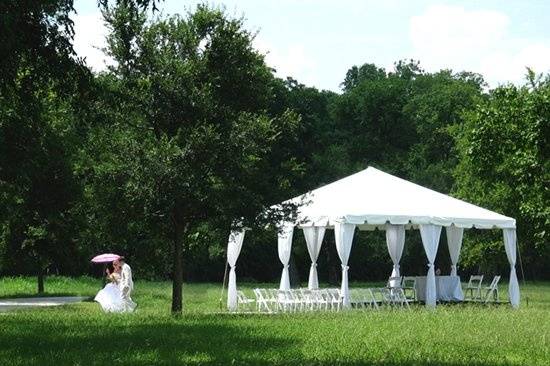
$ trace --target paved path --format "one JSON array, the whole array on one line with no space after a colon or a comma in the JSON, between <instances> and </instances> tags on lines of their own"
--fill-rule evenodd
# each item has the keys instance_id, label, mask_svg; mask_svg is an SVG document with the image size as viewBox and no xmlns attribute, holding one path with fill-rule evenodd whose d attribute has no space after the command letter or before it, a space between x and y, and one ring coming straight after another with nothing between
<instances>
[{"instance_id":1,"label":"paved path","mask_svg":"<svg viewBox=\"0 0 550 366\"><path fill-rule=\"evenodd\" d=\"M72 297L44 297L22 298L4 299L0 299L0 311L6 311L16 309L34 307L38 307L57 306L81 302L88 299L89 297L74 296Z\"/></svg>"}]
</instances>

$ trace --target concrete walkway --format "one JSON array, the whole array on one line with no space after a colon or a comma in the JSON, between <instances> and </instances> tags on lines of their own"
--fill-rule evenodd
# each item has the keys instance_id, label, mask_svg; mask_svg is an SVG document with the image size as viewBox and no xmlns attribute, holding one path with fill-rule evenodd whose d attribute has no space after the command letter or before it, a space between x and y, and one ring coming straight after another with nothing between
<instances>
[{"instance_id":1,"label":"concrete walkway","mask_svg":"<svg viewBox=\"0 0 550 366\"><path fill-rule=\"evenodd\" d=\"M75 296L71 297L44 297L22 298L4 299L0 299L0 312L5 311L24 308L39 307L57 306L71 304L81 302L86 300L90 297Z\"/></svg>"}]
</instances>

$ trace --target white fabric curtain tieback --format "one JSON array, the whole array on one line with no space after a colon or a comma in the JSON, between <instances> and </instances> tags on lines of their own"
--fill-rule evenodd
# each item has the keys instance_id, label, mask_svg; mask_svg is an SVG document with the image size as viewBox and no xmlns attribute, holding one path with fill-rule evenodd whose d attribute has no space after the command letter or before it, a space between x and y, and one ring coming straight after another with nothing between
<instances>
[{"instance_id":1,"label":"white fabric curtain tieback","mask_svg":"<svg viewBox=\"0 0 550 366\"><path fill-rule=\"evenodd\" d=\"M434 267L434 264L430 263L426 265L429 267Z\"/></svg>"},{"instance_id":2,"label":"white fabric curtain tieback","mask_svg":"<svg viewBox=\"0 0 550 366\"><path fill-rule=\"evenodd\" d=\"M283 264L284 268L289 268L289 264L284 264L284 266Z\"/></svg>"},{"instance_id":3,"label":"white fabric curtain tieback","mask_svg":"<svg viewBox=\"0 0 550 366\"><path fill-rule=\"evenodd\" d=\"M350 268L348 267L350 266L342 265L341 266L343 270L347 270Z\"/></svg>"},{"instance_id":4,"label":"white fabric curtain tieback","mask_svg":"<svg viewBox=\"0 0 550 366\"><path fill-rule=\"evenodd\" d=\"M312 263L311 264L312 267L317 267L317 263L314 262Z\"/></svg>"}]
</instances>

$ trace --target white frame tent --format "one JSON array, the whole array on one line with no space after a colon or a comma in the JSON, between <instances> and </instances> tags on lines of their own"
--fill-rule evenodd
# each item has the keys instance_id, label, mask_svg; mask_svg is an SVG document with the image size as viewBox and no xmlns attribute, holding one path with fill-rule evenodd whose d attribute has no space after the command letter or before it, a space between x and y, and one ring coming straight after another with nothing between
<instances>
[{"instance_id":1,"label":"white frame tent","mask_svg":"<svg viewBox=\"0 0 550 366\"><path fill-rule=\"evenodd\" d=\"M280 290L290 289L288 269L294 228L298 227L303 231L312 263L308 283L310 289L318 288L316 263L326 229L334 229L336 248L342 267L341 293L344 307L349 307L348 262L355 230L385 230L388 250L393 263L392 276L399 276L399 264L405 241L406 230L419 229L428 262L426 289L426 307L436 307L436 288L434 266L441 230L445 227L452 265L451 274L456 274L464 229L502 229L505 249L510 266L509 297L511 305L515 308L519 307L520 297L519 286L515 269L516 255L516 220L437 192L381 171L371 166L364 170L287 201L298 204L297 221L281 224L278 236L278 255L283 266L280 284ZM245 234L243 230L230 233L227 251L227 258L230 268L227 305L230 312L237 309L237 292L235 268Z\"/></svg>"}]
</instances>

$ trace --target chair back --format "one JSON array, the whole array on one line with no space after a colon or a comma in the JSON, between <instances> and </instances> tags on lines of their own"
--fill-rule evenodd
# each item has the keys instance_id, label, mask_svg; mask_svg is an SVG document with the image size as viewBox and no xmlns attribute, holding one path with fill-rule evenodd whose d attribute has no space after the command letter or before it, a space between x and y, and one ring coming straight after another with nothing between
<instances>
[{"instance_id":1,"label":"chair back","mask_svg":"<svg viewBox=\"0 0 550 366\"><path fill-rule=\"evenodd\" d=\"M340 290L336 288L332 288L327 290L332 299L332 301L337 302L341 300L341 297Z\"/></svg>"},{"instance_id":2,"label":"chair back","mask_svg":"<svg viewBox=\"0 0 550 366\"><path fill-rule=\"evenodd\" d=\"M392 303L392 299L391 292L388 288L379 288L378 290L381 295L383 302L388 305Z\"/></svg>"},{"instance_id":3,"label":"chair back","mask_svg":"<svg viewBox=\"0 0 550 366\"><path fill-rule=\"evenodd\" d=\"M261 297L263 299L267 300L269 297L269 295L266 289L258 288L257 287L254 291L256 295Z\"/></svg>"},{"instance_id":4,"label":"chair back","mask_svg":"<svg viewBox=\"0 0 550 366\"><path fill-rule=\"evenodd\" d=\"M268 289L267 291L266 289L267 298L268 300L273 302L277 302L279 298L279 290L277 289Z\"/></svg>"},{"instance_id":5,"label":"chair back","mask_svg":"<svg viewBox=\"0 0 550 366\"><path fill-rule=\"evenodd\" d=\"M239 290L238 292L237 290L237 297L238 301L242 302L248 300L244 293L243 292Z\"/></svg>"},{"instance_id":6,"label":"chair back","mask_svg":"<svg viewBox=\"0 0 550 366\"><path fill-rule=\"evenodd\" d=\"M472 288L477 289L481 288L481 286L483 279L483 275L471 275L467 287L468 288Z\"/></svg>"},{"instance_id":7,"label":"chair back","mask_svg":"<svg viewBox=\"0 0 550 366\"><path fill-rule=\"evenodd\" d=\"M291 291L289 290L277 290L277 299L280 301L289 301L293 299L293 296Z\"/></svg>"},{"instance_id":8,"label":"chair back","mask_svg":"<svg viewBox=\"0 0 550 366\"><path fill-rule=\"evenodd\" d=\"M412 277L407 276L403 277L402 286L404 288L415 288L416 284L416 277Z\"/></svg>"},{"instance_id":9,"label":"chair back","mask_svg":"<svg viewBox=\"0 0 550 366\"><path fill-rule=\"evenodd\" d=\"M329 302L331 301L332 297L330 294L328 289L321 289L323 290L319 290L319 294L324 301Z\"/></svg>"},{"instance_id":10,"label":"chair back","mask_svg":"<svg viewBox=\"0 0 550 366\"><path fill-rule=\"evenodd\" d=\"M300 288L300 294L303 299L310 300L313 298L313 291L305 288Z\"/></svg>"},{"instance_id":11,"label":"chair back","mask_svg":"<svg viewBox=\"0 0 550 366\"><path fill-rule=\"evenodd\" d=\"M255 288L253 291L256 298L261 301L267 300L267 296L266 298L265 294L266 296L265 289L263 293L261 288Z\"/></svg>"},{"instance_id":12,"label":"chair back","mask_svg":"<svg viewBox=\"0 0 550 366\"><path fill-rule=\"evenodd\" d=\"M489 287L491 289L496 289L498 285L499 279L500 281L501 276L494 276L494 277Z\"/></svg>"}]
</instances>

